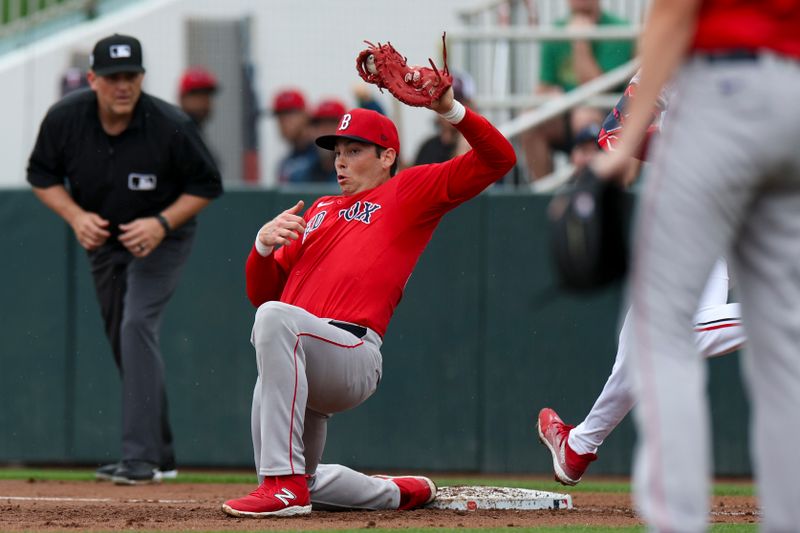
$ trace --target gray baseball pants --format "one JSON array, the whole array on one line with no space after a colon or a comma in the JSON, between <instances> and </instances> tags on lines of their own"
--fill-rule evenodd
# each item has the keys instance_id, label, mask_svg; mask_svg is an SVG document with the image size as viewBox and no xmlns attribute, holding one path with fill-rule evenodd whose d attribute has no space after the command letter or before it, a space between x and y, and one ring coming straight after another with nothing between
<instances>
[{"instance_id":1,"label":"gray baseball pants","mask_svg":"<svg viewBox=\"0 0 800 533\"><path fill-rule=\"evenodd\" d=\"M363 402L375 392L382 374L381 337L368 328L362 338L331 324L331 318L320 318L298 307L273 300L260 306L256 313L251 339L256 352L258 375L253 395L251 423L256 471L261 482L265 476L305 474L310 476L309 487L312 503L316 509L397 509L400 498L399 488L390 481L365 475L340 465L319 464L325 445L328 420L332 415L355 407Z\"/></svg>"},{"instance_id":2,"label":"gray baseball pants","mask_svg":"<svg viewBox=\"0 0 800 533\"><path fill-rule=\"evenodd\" d=\"M121 247L108 245L89 253L93 279L105 326L122 382L122 460L138 460L173 469L175 461L171 428L169 423L164 368L159 342L159 333L164 309L176 287L192 246L196 224L191 222L173 232L145 258L137 259Z\"/></svg>"},{"instance_id":3,"label":"gray baseball pants","mask_svg":"<svg viewBox=\"0 0 800 533\"><path fill-rule=\"evenodd\" d=\"M695 532L707 529L710 492L709 408L706 391L706 366L695 345L691 325L701 291L717 257L728 256L737 286L748 343L742 365L751 402L751 446L763 516L762 529L768 532L796 531L800 522L800 463L797 459L797 444L800 440L800 166L800 63L765 54L754 60L724 61L693 58L682 68L660 142L656 146L637 219L630 291L632 344L629 368L639 406L635 409L640 438L634 468L635 499L641 513L655 531Z\"/></svg>"}]
</instances>

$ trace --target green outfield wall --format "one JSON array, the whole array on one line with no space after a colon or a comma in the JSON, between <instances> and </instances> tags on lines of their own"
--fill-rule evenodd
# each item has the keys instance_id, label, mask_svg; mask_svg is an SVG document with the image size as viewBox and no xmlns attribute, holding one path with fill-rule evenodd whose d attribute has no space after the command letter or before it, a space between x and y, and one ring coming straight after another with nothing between
<instances>
[{"instance_id":1,"label":"green outfield wall","mask_svg":"<svg viewBox=\"0 0 800 533\"><path fill-rule=\"evenodd\" d=\"M567 422L579 422L603 387L614 360L621 299L619 287L585 297L558 292L547 249L544 211L549 197L520 194L486 194L446 215L414 273L384 341L384 377L376 394L358 409L331 417L324 460L364 469L549 473L550 458L535 437L535 414L543 406L554 406ZM93 464L117 459L120 446L120 385L102 328L86 259L68 227L26 191L0 191L0 292L0 463L67 463ZM265 221L302 198L309 204L321 191L229 191L202 214L195 249L165 318L162 339L178 458L181 465L252 466L249 413L256 368L249 337L254 311L244 295L244 263L257 230ZM709 384L712 408L716 473L724 475L749 475L747 406L740 378L738 354L710 361ZM605 443L593 473L626 474L630 471L634 434L632 421L627 419Z\"/></svg>"}]
</instances>

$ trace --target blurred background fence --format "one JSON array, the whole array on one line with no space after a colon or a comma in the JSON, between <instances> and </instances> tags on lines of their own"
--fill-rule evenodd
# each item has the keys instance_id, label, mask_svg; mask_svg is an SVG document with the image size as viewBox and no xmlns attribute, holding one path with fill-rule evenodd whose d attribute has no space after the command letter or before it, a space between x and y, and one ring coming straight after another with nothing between
<instances>
[{"instance_id":1,"label":"blurred background fence","mask_svg":"<svg viewBox=\"0 0 800 533\"><path fill-rule=\"evenodd\" d=\"M451 66L476 78L475 102L517 145L519 133L583 102L610 106L635 65L630 63L554 101L536 93L540 41L589 37L602 40L636 37L648 0L601 0L602 7L630 21L630 26L569 33L552 25L567 12L568 0L414 0L389 4L367 0L0 0L0 219L0 463L95 464L119 459L120 386L102 328L86 259L68 227L36 200L25 183L25 166L42 117L59 96L66 73L85 70L92 43L113 32L130 33L142 39L147 73L144 90L173 102L181 70L192 64L208 64L220 77L219 107L206 128L207 139L220 163L228 192L203 213L195 250L166 315L162 335L178 461L183 466L252 466L249 410L256 369L249 337L254 311L244 295L244 262L256 230L265 220L302 197L307 203L323 191L311 189L265 190L275 185L274 168L283 151L268 104L275 91L287 85L301 86L312 100L333 95L352 105L353 59L366 40L390 40L416 63L437 54L441 30L449 30ZM332 417L324 460L366 469L549 473L550 457L536 440L534 422L538 408L551 405L570 423L584 417L602 387L614 361L620 302L619 288L581 297L557 292L548 253L544 208L550 196L531 194L517 175L510 175L510 187L498 186L445 218L411 279L384 342L384 377L376 395L356 410ZM747 408L739 377L737 355L709 362L716 473L748 475ZM430 111L403 107L376 92L376 96L400 127L404 153L411 154L434 127ZM592 472L628 474L631 466L633 431L629 419L608 439ZM243 152L257 148L260 175L248 180Z\"/></svg>"},{"instance_id":2,"label":"blurred background fence","mask_svg":"<svg viewBox=\"0 0 800 533\"><path fill-rule=\"evenodd\" d=\"M332 417L324 460L361 468L530 473L549 473L550 457L535 439L534 417L540 407L553 406L571 423L584 417L603 385L614 360L620 301L618 289L580 297L557 292L547 245L544 195L492 192L483 195L446 216L411 279L384 342L384 377L376 394L357 410ZM118 459L120 387L102 327L86 260L69 229L26 191L0 191L0 276L3 280L0 314L0 463L67 463L94 464ZM254 311L245 297L243 267L255 232L266 219L301 198L310 203L315 191L239 191L230 191L202 214L195 250L166 315L162 334L170 403L180 465L252 466L249 413L256 368L249 337ZM711 360L710 380L717 474L745 475L750 472L747 450L747 409L738 374L738 355ZM633 441L631 422L627 420L603 447L593 473L627 474L630 470Z\"/></svg>"}]
</instances>

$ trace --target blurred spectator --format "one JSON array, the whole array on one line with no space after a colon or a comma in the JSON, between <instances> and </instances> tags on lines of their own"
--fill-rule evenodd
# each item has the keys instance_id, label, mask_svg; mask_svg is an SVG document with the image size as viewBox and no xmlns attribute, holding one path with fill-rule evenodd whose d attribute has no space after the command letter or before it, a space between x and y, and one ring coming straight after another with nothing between
<instances>
[{"instance_id":1,"label":"blurred spectator","mask_svg":"<svg viewBox=\"0 0 800 533\"><path fill-rule=\"evenodd\" d=\"M313 130L310 126L310 119L306 105L306 100L302 92L296 89L285 89L276 94L273 101L273 112L278 121L280 135L289 146L290 152L278 164L278 182L282 184L291 183L301 183L310 181L313 168L318 165L319 155L314 140Z\"/></svg>"},{"instance_id":2,"label":"blurred spectator","mask_svg":"<svg viewBox=\"0 0 800 533\"><path fill-rule=\"evenodd\" d=\"M468 151L470 147L459 131L447 120L438 115L435 118L436 134L424 141L415 158L414 165L437 163L449 160ZM467 73L452 71L454 98L469 108L475 107L472 101L475 92L475 82Z\"/></svg>"},{"instance_id":3,"label":"blurred spectator","mask_svg":"<svg viewBox=\"0 0 800 533\"><path fill-rule=\"evenodd\" d=\"M592 123L579 131L575 136L572 143L572 149L570 153L570 161L576 171L582 169L587 166L600 150L597 140L600 133L600 126L596 123Z\"/></svg>"},{"instance_id":4,"label":"blurred spectator","mask_svg":"<svg viewBox=\"0 0 800 533\"><path fill-rule=\"evenodd\" d=\"M340 121L346 110L346 106L340 101L336 99L327 99L320 102L313 112L311 118L311 124L313 132L312 139L325 135L331 135L335 134ZM337 182L337 175L334 163L334 152L317 146L318 154L317 164L310 168L309 182Z\"/></svg>"},{"instance_id":5,"label":"blurred spectator","mask_svg":"<svg viewBox=\"0 0 800 533\"><path fill-rule=\"evenodd\" d=\"M576 40L543 42L541 46L540 81L537 94L562 94L598 77L608 71L625 63L633 57L634 46L632 41L603 41ZM526 162L531 181L553 172L553 149L570 153L572 136L590 124L602 122L606 111L585 107L577 107L570 113L557 117L525 133L522 139ZM557 22L556 26L575 29L599 26L624 25L628 22L601 10L598 0L569 0L570 13L568 17Z\"/></svg>"},{"instance_id":6,"label":"blurred spectator","mask_svg":"<svg viewBox=\"0 0 800 533\"><path fill-rule=\"evenodd\" d=\"M73 66L68 68L62 76L60 91L62 97L70 93L80 89L89 88L89 83L87 77L87 72L78 67Z\"/></svg>"},{"instance_id":7,"label":"blurred spectator","mask_svg":"<svg viewBox=\"0 0 800 533\"><path fill-rule=\"evenodd\" d=\"M373 91L369 84L360 82L353 86L353 93L358 107L372 110L386 116L386 113L381 105L375 98Z\"/></svg>"},{"instance_id":8,"label":"blurred spectator","mask_svg":"<svg viewBox=\"0 0 800 533\"><path fill-rule=\"evenodd\" d=\"M179 104L182 110L189 115L192 119L201 129L213 111L213 97L218 89L217 79L212 73L203 67L195 66L186 70L181 77L179 87Z\"/></svg>"}]
</instances>

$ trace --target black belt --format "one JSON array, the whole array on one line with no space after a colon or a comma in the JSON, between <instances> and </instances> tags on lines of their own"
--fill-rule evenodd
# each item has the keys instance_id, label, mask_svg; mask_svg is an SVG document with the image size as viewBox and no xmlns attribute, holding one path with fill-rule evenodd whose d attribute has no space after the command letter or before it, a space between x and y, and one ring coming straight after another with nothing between
<instances>
[{"instance_id":1,"label":"black belt","mask_svg":"<svg viewBox=\"0 0 800 533\"><path fill-rule=\"evenodd\" d=\"M760 57L760 53L754 50L740 49L734 49L718 52L698 53L698 56L711 63L728 62L757 61Z\"/></svg>"},{"instance_id":2,"label":"black belt","mask_svg":"<svg viewBox=\"0 0 800 533\"><path fill-rule=\"evenodd\" d=\"M332 320L328 322L329 324L349 332L359 338L363 338L367 332L367 328L354 324Z\"/></svg>"}]
</instances>

